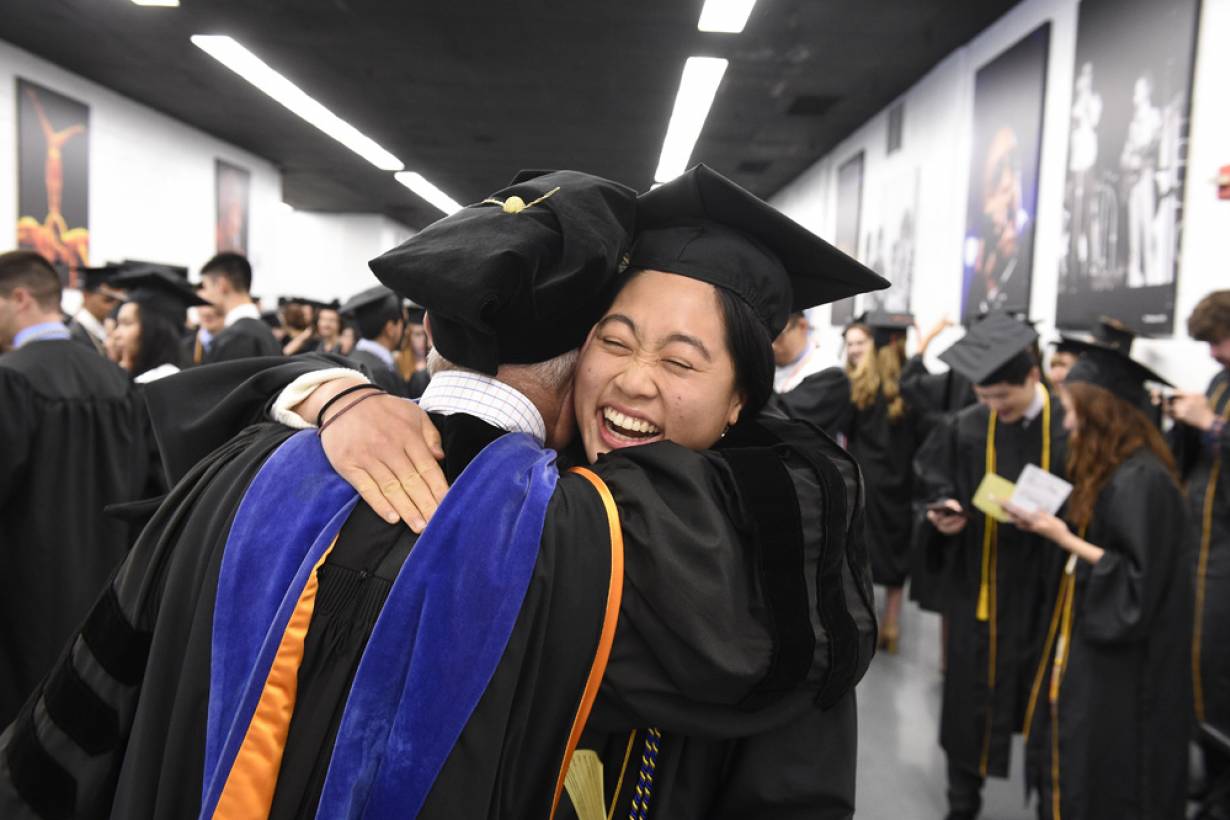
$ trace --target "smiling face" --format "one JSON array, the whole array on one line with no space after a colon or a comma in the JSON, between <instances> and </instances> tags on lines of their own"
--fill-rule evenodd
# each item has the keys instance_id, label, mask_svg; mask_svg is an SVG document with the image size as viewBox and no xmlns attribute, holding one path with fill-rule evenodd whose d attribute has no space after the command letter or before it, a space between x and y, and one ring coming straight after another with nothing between
<instances>
[{"instance_id":1,"label":"smiling face","mask_svg":"<svg viewBox=\"0 0 1230 820\"><path fill-rule=\"evenodd\" d=\"M848 368L853 369L857 367L872 346L872 340L869 334L859 327L850 327L845 331L844 338Z\"/></svg>"},{"instance_id":2,"label":"smiling face","mask_svg":"<svg viewBox=\"0 0 1230 820\"><path fill-rule=\"evenodd\" d=\"M127 302L121 307L117 316L116 326L112 333L122 361L130 365L135 359L139 351L141 326L138 306L132 302Z\"/></svg>"},{"instance_id":3,"label":"smiling face","mask_svg":"<svg viewBox=\"0 0 1230 820\"><path fill-rule=\"evenodd\" d=\"M589 462L612 450L668 439L691 449L703 449L714 445L727 426L737 421L744 399L737 389L735 366L727 346L722 309L714 286L693 279L659 271L644 271L626 283L603 319L592 329L581 354L576 373L575 398L577 421Z\"/></svg>"}]
</instances>

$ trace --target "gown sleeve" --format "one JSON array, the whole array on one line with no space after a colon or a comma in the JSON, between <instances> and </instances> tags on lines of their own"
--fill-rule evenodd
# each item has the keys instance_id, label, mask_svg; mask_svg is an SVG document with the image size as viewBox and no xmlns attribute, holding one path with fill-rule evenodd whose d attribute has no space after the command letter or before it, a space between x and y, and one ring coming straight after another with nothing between
<instances>
[{"instance_id":1,"label":"gown sleeve","mask_svg":"<svg viewBox=\"0 0 1230 820\"><path fill-rule=\"evenodd\" d=\"M0 424L0 452L5 453L0 463L0 507L5 504L20 478L26 471L25 467L30 456L31 432L31 422L34 418L35 410L31 387L22 376L5 368L0 368ZM14 548L18 545L9 544L7 548Z\"/></svg>"},{"instance_id":2,"label":"gown sleeve","mask_svg":"<svg viewBox=\"0 0 1230 820\"><path fill-rule=\"evenodd\" d=\"M831 367L807 377L794 390L777 395L778 404L790 418L813 423L832 437L848 431L852 413L849 379L840 367Z\"/></svg>"},{"instance_id":3,"label":"gown sleeve","mask_svg":"<svg viewBox=\"0 0 1230 820\"><path fill-rule=\"evenodd\" d=\"M1148 635L1169 581L1181 558L1180 552L1187 542L1185 506L1178 488L1157 461L1143 458L1122 465L1111 481L1109 503L1099 504L1094 514L1099 522L1098 533L1105 543L1095 543L1106 551L1089 572L1087 588L1081 600L1082 614L1080 628L1091 643L1123 643L1141 640Z\"/></svg>"}]
</instances>

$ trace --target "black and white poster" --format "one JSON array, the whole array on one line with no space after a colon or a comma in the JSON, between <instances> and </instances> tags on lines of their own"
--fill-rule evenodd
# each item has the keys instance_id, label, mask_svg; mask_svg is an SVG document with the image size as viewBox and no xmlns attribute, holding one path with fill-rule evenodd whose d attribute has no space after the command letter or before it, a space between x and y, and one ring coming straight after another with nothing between
<instances>
[{"instance_id":1,"label":"black and white poster","mask_svg":"<svg viewBox=\"0 0 1230 820\"><path fill-rule=\"evenodd\" d=\"M863 185L864 155L861 151L839 166L837 173L837 193L835 245L843 252L853 257L859 257L859 235ZM844 326L853 321L855 314L855 297L850 297L832 304L831 323L835 326Z\"/></svg>"},{"instance_id":2,"label":"black and white poster","mask_svg":"<svg viewBox=\"0 0 1230 820\"><path fill-rule=\"evenodd\" d=\"M878 204L878 220L874 226L869 225L864 238L864 251L859 260L891 282L888 289L870 292L864 295L863 309L878 310L907 314L910 310L910 297L914 276L918 198L918 169L912 168L891 178L882 190L882 198Z\"/></svg>"},{"instance_id":3,"label":"black and white poster","mask_svg":"<svg viewBox=\"0 0 1230 820\"><path fill-rule=\"evenodd\" d=\"M1044 103L1050 23L1039 27L976 72L974 86L973 135L964 245L961 314L964 324L994 309L1028 314L1029 308Z\"/></svg>"},{"instance_id":4,"label":"black and white poster","mask_svg":"<svg viewBox=\"0 0 1230 820\"><path fill-rule=\"evenodd\" d=\"M1172 331L1189 123L1190 89L1200 0L1083 0L1080 5L1064 206L1064 238L1059 265L1058 325L1068 328L1087 328L1100 314L1119 319L1140 333L1164 336Z\"/></svg>"}]
</instances>

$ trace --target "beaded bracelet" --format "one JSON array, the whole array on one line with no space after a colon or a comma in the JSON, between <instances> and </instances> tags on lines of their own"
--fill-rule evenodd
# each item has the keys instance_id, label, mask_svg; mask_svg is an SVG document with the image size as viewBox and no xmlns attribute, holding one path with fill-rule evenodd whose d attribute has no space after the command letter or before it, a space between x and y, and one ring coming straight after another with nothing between
<instances>
[{"instance_id":1,"label":"beaded bracelet","mask_svg":"<svg viewBox=\"0 0 1230 820\"><path fill-rule=\"evenodd\" d=\"M356 392L369 389L382 390L378 385L367 383L363 383L349 387L339 392L328 400L322 407L317 416L316 421L316 426L319 427L323 424L323 420L326 412L332 405L342 398Z\"/></svg>"},{"instance_id":2,"label":"beaded bracelet","mask_svg":"<svg viewBox=\"0 0 1230 820\"><path fill-rule=\"evenodd\" d=\"M377 390L359 398L355 401L343 408L336 414L325 422L318 430L318 436L321 436L325 430L341 417L360 404L369 399L375 397L382 395L389 395L385 390L377 388Z\"/></svg>"}]
</instances>

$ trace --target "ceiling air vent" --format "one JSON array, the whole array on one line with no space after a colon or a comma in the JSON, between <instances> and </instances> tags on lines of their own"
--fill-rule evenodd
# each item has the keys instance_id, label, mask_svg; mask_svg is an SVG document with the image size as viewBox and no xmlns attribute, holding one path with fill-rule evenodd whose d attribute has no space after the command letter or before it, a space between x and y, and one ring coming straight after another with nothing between
<instances>
[{"instance_id":1,"label":"ceiling air vent","mask_svg":"<svg viewBox=\"0 0 1230 820\"><path fill-rule=\"evenodd\" d=\"M823 116L835 104L839 101L840 97L829 95L800 95L795 98L787 110L787 114L798 116Z\"/></svg>"}]
</instances>

